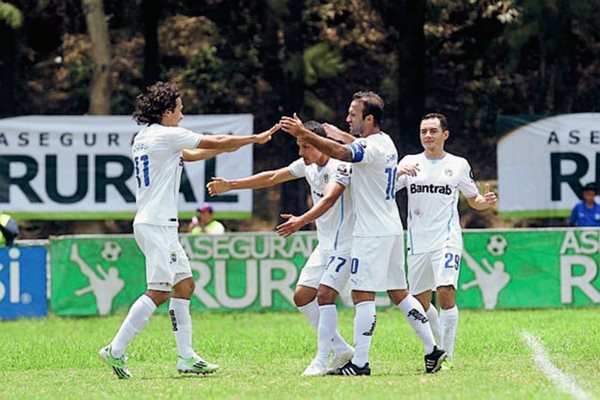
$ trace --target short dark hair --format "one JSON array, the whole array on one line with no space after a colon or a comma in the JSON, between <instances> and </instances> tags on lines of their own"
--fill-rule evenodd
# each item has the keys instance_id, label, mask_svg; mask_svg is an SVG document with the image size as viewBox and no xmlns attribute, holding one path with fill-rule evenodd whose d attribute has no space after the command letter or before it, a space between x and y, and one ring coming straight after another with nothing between
<instances>
[{"instance_id":1,"label":"short dark hair","mask_svg":"<svg viewBox=\"0 0 600 400\"><path fill-rule=\"evenodd\" d=\"M447 119L443 114L439 113L429 113L425 115L424 115L421 120L422 121L430 119L436 119L436 118L440 121L440 125L443 131L448 131L449 127Z\"/></svg>"},{"instance_id":2,"label":"short dark hair","mask_svg":"<svg viewBox=\"0 0 600 400\"><path fill-rule=\"evenodd\" d=\"M382 98L376 93L372 91L360 91L353 94L352 100L358 100L363 104L363 108L362 112L364 120L369 114L373 116L375 125L378 126L382 123L384 108L385 104Z\"/></svg>"},{"instance_id":3,"label":"short dark hair","mask_svg":"<svg viewBox=\"0 0 600 400\"><path fill-rule=\"evenodd\" d=\"M321 123L318 122L314 120L309 120L311 121L308 121L303 124L305 128L318 135L319 136L323 137L327 137L326 133Z\"/></svg>"},{"instance_id":4,"label":"short dark hair","mask_svg":"<svg viewBox=\"0 0 600 400\"><path fill-rule=\"evenodd\" d=\"M160 123L164 113L169 110L174 110L177 98L181 97L176 86L174 84L162 82L158 82L148 87L145 92L137 96L135 103L135 110L133 113L133 118L139 126L143 124L150 125L156 123Z\"/></svg>"},{"instance_id":5,"label":"short dark hair","mask_svg":"<svg viewBox=\"0 0 600 400\"><path fill-rule=\"evenodd\" d=\"M582 191L592 191L597 192L597 188L595 183L594 182L590 182L583 186Z\"/></svg>"}]
</instances>

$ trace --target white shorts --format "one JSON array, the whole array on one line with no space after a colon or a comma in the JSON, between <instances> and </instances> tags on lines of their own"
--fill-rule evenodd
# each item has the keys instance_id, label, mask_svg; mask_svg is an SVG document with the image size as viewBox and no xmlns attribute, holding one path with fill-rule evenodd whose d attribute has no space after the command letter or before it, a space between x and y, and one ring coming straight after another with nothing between
<instances>
[{"instance_id":1,"label":"white shorts","mask_svg":"<svg viewBox=\"0 0 600 400\"><path fill-rule=\"evenodd\" d=\"M177 227L164 226L145 224L136 224L134 227L134 235L137 243L144 255L146 260L146 272L147 288L152 290L165 291L170 292L173 286L184 279L192 277L190 262L178 239L178 231Z\"/></svg>"},{"instance_id":2,"label":"white shorts","mask_svg":"<svg viewBox=\"0 0 600 400\"><path fill-rule=\"evenodd\" d=\"M369 237L354 237L352 246L351 275L350 280L352 290L374 292L403 289L407 288L404 266L404 250L403 235L395 235L393 236Z\"/></svg>"},{"instance_id":3,"label":"white shorts","mask_svg":"<svg viewBox=\"0 0 600 400\"><path fill-rule=\"evenodd\" d=\"M408 281L411 294L419 294L429 290L434 290L440 286L453 286L457 288L462 250L449 247L445 247L439 250L415 255L409 254L407 258L408 270Z\"/></svg>"},{"instance_id":4,"label":"white shorts","mask_svg":"<svg viewBox=\"0 0 600 400\"><path fill-rule=\"evenodd\" d=\"M305 264L302 270L297 283L298 286L304 286L317 289L320 284L331 287L340 294L347 285L350 274L350 249L333 251L329 250L322 250L317 246Z\"/></svg>"}]
</instances>

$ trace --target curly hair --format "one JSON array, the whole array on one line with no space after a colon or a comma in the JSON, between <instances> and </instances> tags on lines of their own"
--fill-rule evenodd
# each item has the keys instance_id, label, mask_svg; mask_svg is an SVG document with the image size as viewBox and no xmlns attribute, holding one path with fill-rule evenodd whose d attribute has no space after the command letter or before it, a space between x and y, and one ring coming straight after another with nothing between
<instances>
[{"instance_id":1,"label":"curly hair","mask_svg":"<svg viewBox=\"0 0 600 400\"><path fill-rule=\"evenodd\" d=\"M174 110L176 103L176 99L180 97L177 87L173 84L164 82L158 82L148 87L145 92L137 96L135 103L135 109L133 113L133 119L140 125L144 124L149 125L160 122L164 113L168 110Z\"/></svg>"}]
</instances>

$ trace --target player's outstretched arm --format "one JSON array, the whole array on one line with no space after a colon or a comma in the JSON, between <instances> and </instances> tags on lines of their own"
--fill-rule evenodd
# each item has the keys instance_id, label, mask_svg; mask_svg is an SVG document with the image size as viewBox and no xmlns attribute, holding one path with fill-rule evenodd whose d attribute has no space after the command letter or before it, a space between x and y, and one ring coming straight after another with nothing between
<instances>
[{"instance_id":1,"label":"player's outstretched arm","mask_svg":"<svg viewBox=\"0 0 600 400\"><path fill-rule=\"evenodd\" d=\"M295 118L283 116L280 121L281 129L295 137L300 141L305 141L316 148L323 153L333 158L345 161L352 161L352 150L347 146L322 137L315 134L303 126L302 122Z\"/></svg>"},{"instance_id":2,"label":"player's outstretched arm","mask_svg":"<svg viewBox=\"0 0 600 400\"><path fill-rule=\"evenodd\" d=\"M337 127L331 124L326 123L322 124L322 125L328 137L346 144L351 144L357 138L348 133L343 131Z\"/></svg>"},{"instance_id":3,"label":"player's outstretched arm","mask_svg":"<svg viewBox=\"0 0 600 400\"><path fill-rule=\"evenodd\" d=\"M245 145L252 144L264 144L270 140L273 134L280 130L280 124L276 124L270 128L270 129L259 134L253 135L238 136L230 135L207 135L203 137L198 146L199 149L219 150L220 152L229 151L234 151Z\"/></svg>"},{"instance_id":4,"label":"player's outstretched arm","mask_svg":"<svg viewBox=\"0 0 600 400\"><path fill-rule=\"evenodd\" d=\"M485 190L484 195L479 194L474 197L467 198L468 204L473 208L477 210L485 210L497 204L497 197L495 193L490 191L490 184L485 184Z\"/></svg>"},{"instance_id":5,"label":"player's outstretched arm","mask_svg":"<svg viewBox=\"0 0 600 400\"><path fill-rule=\"evenodd\" d=\"M187 149L182 151L183 160L187 162L198 161L212 158L218 155L223 153L237 150L237 148L223 149L224 150L211 149L211 150L199 148L193 149Z\"/></svg>"},{"instance_id":6,"label":"player's outstretched arm","mask_svg":"<svg viewBox=\"0 0 600 400\"><path fill-rule=\"evenodd\" d=\"M238 189L259 189L274 186L281 183L296 179L298 178L290 173L287 167L276 170L266 171L243 178L229 180L221 177L213 177L211 181L207 184L207 188L211 196L215 196L219 194Z\"/></svg>"},{"instance_id":7,"label":"player's outstretched arm","mask_svg":"<svg viewBox=\"0 0 600 400\"><path fill-rule=\"evenodd\" d=\"M336 202L343 192L345 188L343 185L336 182L332 182L327 185L325 189L323 198L304 214L300 216L296 216L289 214L281 214L282 218L286 219L286 221L276 227L276 231L280 236L287 237L298 231L300 229L305 225L315 220L324 214Z\"/></svg>"}]
</instances>

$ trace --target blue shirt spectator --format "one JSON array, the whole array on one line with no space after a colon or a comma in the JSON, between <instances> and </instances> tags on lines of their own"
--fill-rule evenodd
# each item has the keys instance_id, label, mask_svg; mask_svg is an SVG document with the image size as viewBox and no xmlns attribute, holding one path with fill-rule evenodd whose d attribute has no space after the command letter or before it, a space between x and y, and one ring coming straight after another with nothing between
<instances>
[{"instance_id":1,"label":"blue shirt spectator","mask_svg":"<svg viewBox=\"0 0 600 400\"><path fill-rule=\"evenodd\" d=\"M572 211L569 223L570 226L590 227L600 227L600 204L595 202L596 191L596 187L594 183L588 183L583 188L583 200L575 205Z\"/></svg>"}]
</instances>

